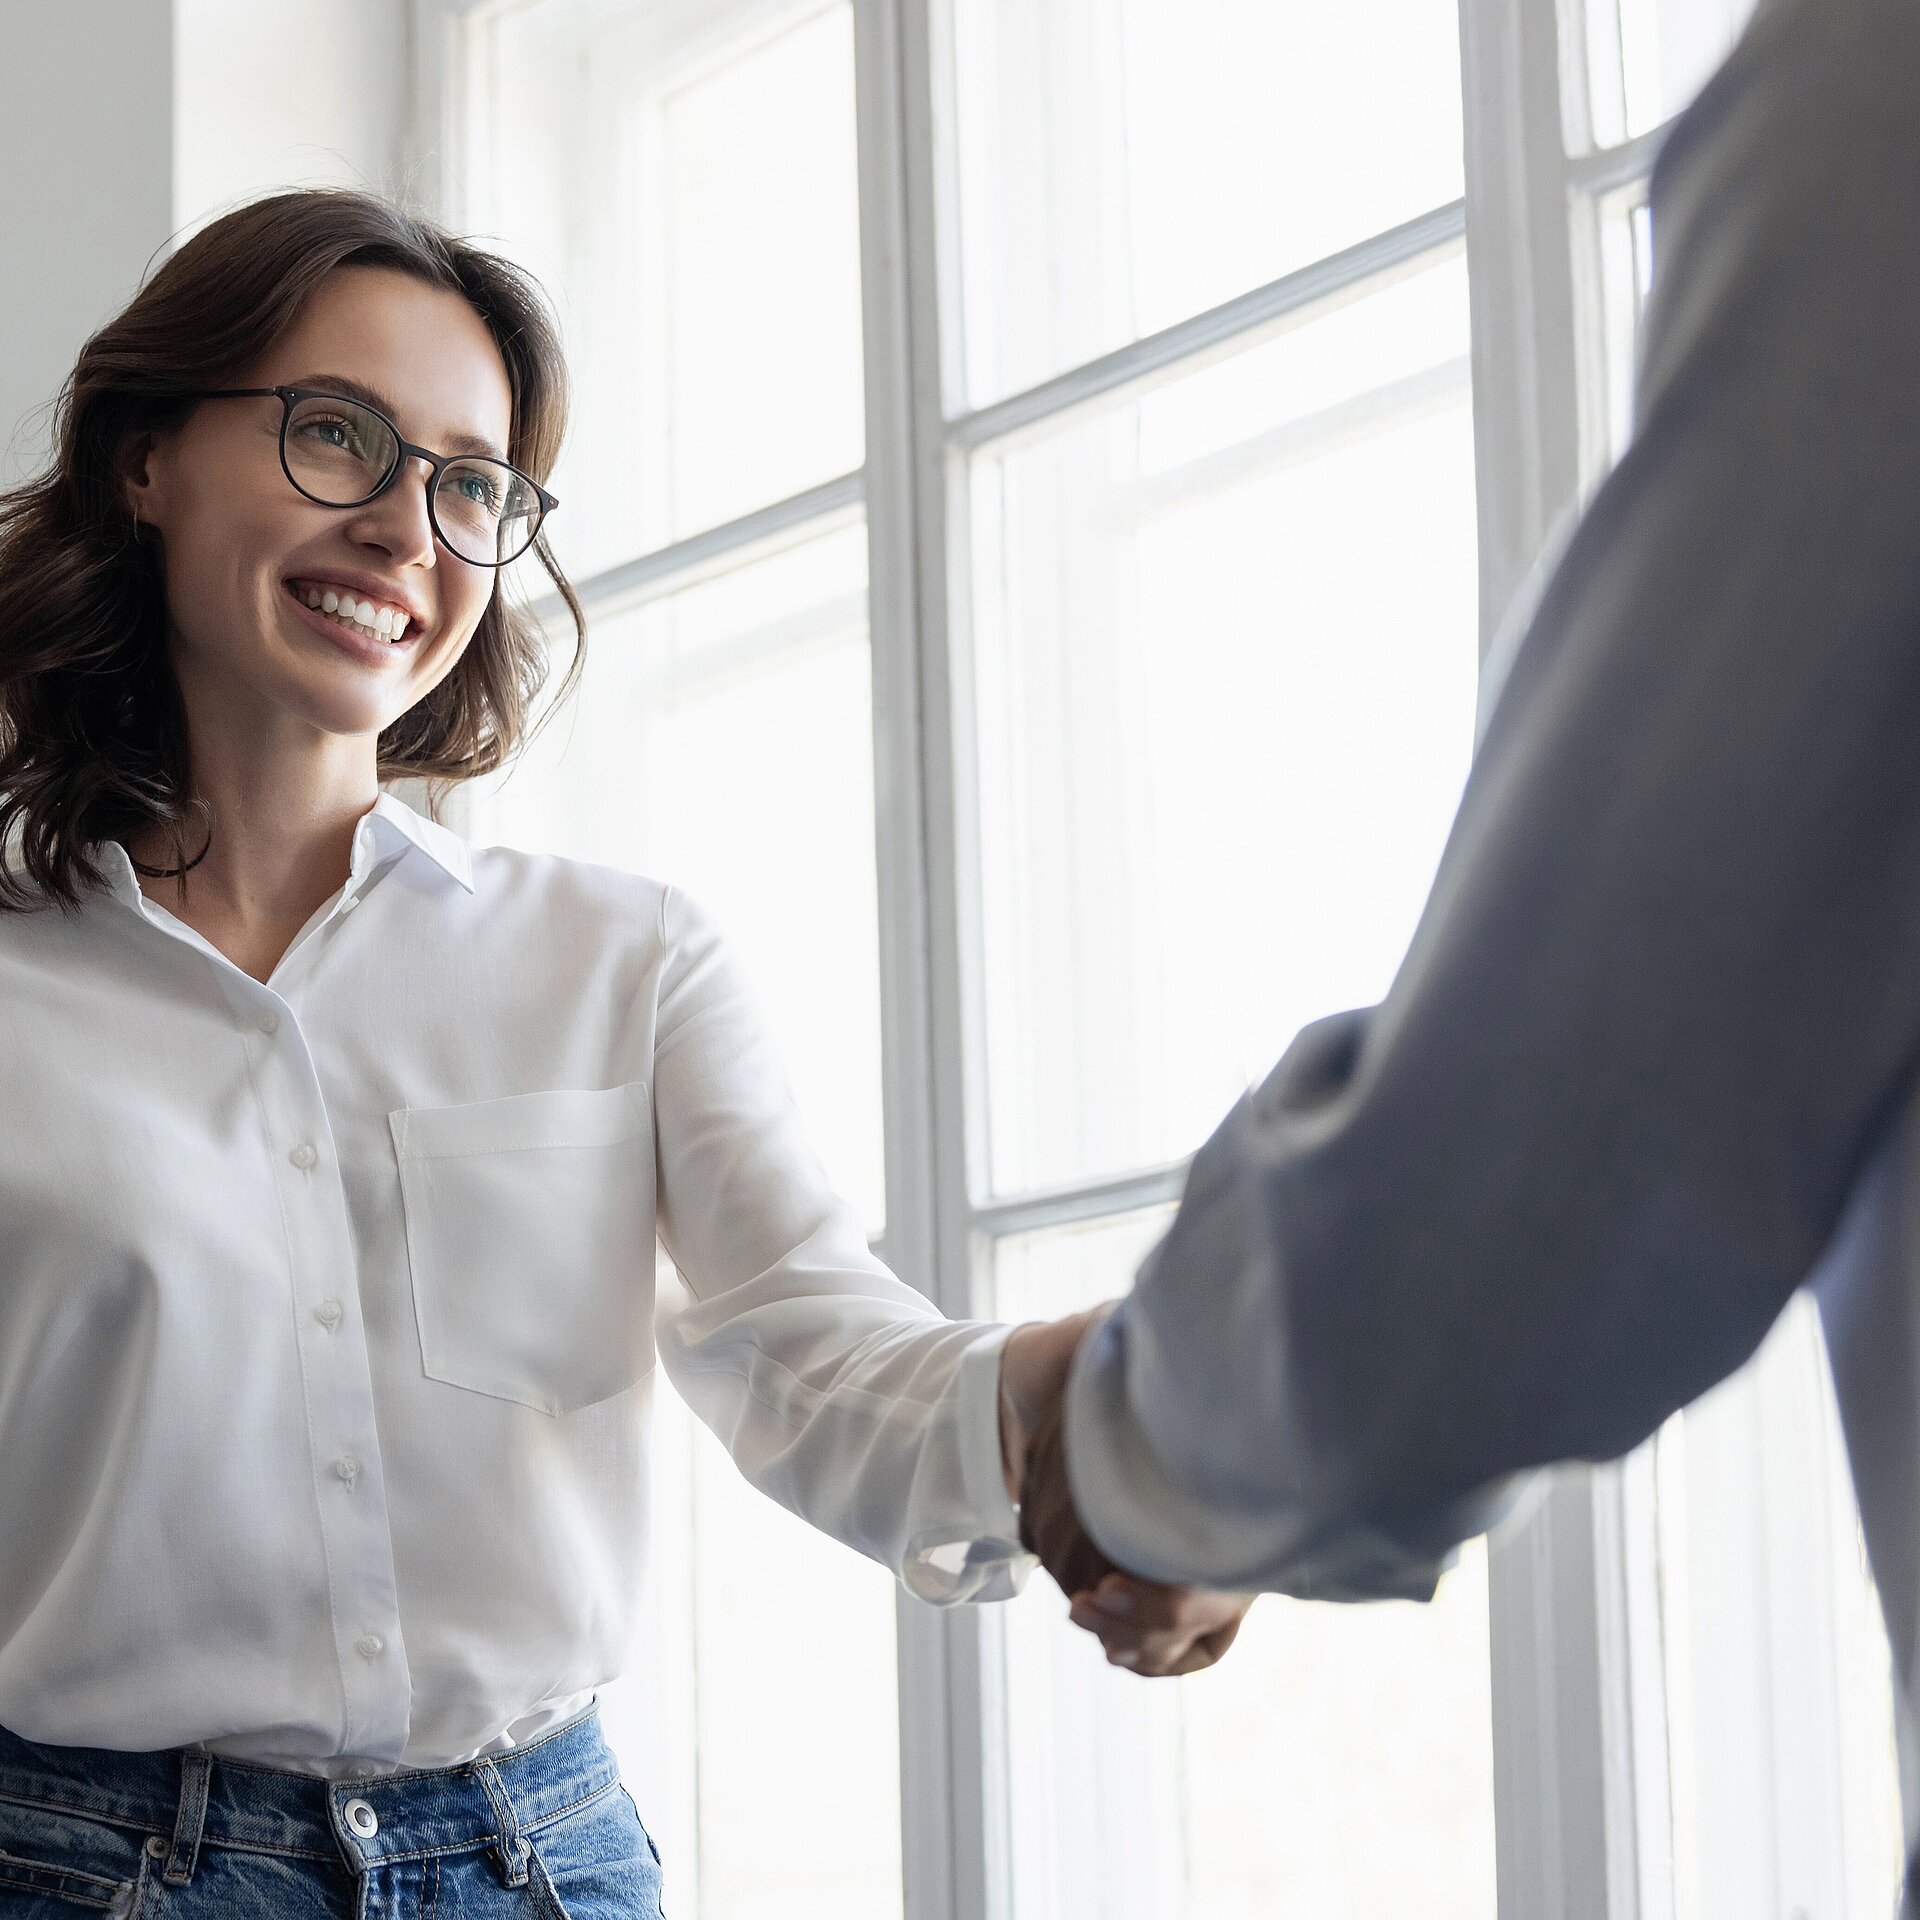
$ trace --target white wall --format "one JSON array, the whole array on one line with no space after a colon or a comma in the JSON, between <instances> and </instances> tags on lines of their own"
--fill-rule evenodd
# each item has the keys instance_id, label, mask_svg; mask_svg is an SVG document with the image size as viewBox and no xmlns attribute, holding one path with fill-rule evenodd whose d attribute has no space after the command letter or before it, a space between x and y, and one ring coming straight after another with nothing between
<instances>
[{"instance_id":1,"label":"white wall","mask_svg":"<svg viewBox=\"0 0 1920 1920\"><path fill-rule=\"evenodd\" d=\"M0 487L40 468L48 448L49 406L86 337L120 308L177 239L238 200L284 184L359 184L429 200L433 182L412 179L406 126L413 76L410 0L0 0L0 177L13 184L0 200Z\"/></svg>"},{"instance_id":2,"label":"white wall","mask_svg":"<svg viewBox=\"0 0 1920 1920\"><path fill-rule=\"evenodd\" d=\"M165 249L172 223L173 48L171 0L0 0L0 176L10 184L0 200L0 485L13 484L43 464L50 422L47 409L85 338L125 303L148 265Z\"/></svg>"},{"instance_id":3,"label":"white wall","mask_svg":"<svg viewBox=\"0 0 1920 1920\"><path fill-rule=\"evenodd\" d=\"M407 111L412 67L408 0L174 0L175 122L173 216L184 234L239 200L284 185L355 185L406 194Z\"/></svg>"}]
</instances>

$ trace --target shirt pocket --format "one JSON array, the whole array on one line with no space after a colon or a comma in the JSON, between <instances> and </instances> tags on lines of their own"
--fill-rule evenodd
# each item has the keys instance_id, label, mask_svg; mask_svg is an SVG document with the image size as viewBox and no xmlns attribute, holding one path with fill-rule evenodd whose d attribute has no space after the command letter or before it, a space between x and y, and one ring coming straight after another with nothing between
<instances>
[{"instance_id":1,"label":"shirt pocket","mask_svg":"<svg viewBox=\"0 0 1920 1920\"><path fill-rule=\"evenodd\" d=\"M430 1378L558 1415L620 1393L651 1366L655 1198L650 1087L639 1081L609 1089L544 1091L452 1107L402 1110L389 1115L400 1177L412 1292L425 1372Z\"/></svg>"}]
</instances>

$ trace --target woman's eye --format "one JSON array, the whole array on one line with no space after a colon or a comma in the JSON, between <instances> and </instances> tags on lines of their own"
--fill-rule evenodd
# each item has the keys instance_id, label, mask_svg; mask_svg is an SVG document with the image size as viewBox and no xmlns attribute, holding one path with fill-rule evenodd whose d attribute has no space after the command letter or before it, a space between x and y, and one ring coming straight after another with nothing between
<instances>
[{"instance_id":1,"label":"woman's eye","mask_svg":"<svg viewBox=\"0 0 1920 1920\"><path fill-rule=\"evenodd\" d=\"M358 451L358 434L352 423L342 418L323 416L301 422L300 430L303 435L340 449Z\"/></svg>"},{"instance_id":2,"label":"woman's eye","mask_svg":"<svg viewBox=\"0 0 1920 1920\"><path fill-rule=\"evenodd\" d=\"M459 476L459 485L465 498L472 504L492 512L497 504L497 491L493 484L486 476L471 471Z\"/></svg>"}]
</instances>

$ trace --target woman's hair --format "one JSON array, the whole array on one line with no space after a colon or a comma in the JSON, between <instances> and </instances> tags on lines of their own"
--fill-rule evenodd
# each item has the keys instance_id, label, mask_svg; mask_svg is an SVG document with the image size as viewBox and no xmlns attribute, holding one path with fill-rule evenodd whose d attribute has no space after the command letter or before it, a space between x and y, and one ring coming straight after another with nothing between
<instances>
[{"instance_id":1,"label":"woman's hair","mask_svg":"<svg viewBox=\"0 0 1920 1920\"><path fill-rule=\"evenodd\" d=\"M172 872L198 864L211 837L190 857L189 814L204 810L189 792L186 712L169 658L167 610L157 532L138 523L122 492L123 461L137 437L184 422L192 391L231 384L273 346L327 276L345 265L392 268L465 298L488 328L504 360L513 399L508 458L544 483L565 433L569 385L556 327L537 283L516 267L371 193L329 189L280 193L239 207L201 230L152 273L123 312L87 341L54 406L54 460L41 476L0 496L0 854L16 843L18 864L0 858L0 911L51 900L70 907L103 878L87 847L159 826L174 850ZM378 775L425 777L433 808L453 784L493 771L517 752L549 664L545 634L524 606L510 608L496 591L460 661L439 685L380 735ZM573 619L574 659L551 707L570 693L584 664L585 616L542 535L533 548Z\"/></svg>"}]
</instances>

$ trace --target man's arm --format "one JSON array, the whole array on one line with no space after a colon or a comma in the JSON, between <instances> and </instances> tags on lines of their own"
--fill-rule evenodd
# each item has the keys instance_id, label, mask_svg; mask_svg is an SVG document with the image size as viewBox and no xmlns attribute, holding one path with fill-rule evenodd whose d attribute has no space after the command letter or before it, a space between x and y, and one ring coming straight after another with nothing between
<instances>
[{"instance_id":1,"label":"man's arm","mask_svg":"<svg viewBox=\"0 0 1920 1920\"><path fill-rule=\"evenodd\" d=\"M1576 534L1515 659L1406 962L1381 1008L1312 1027L1199 1153L1179 1216L1128 1300L1080 1350L1068 1390L1063 1448L1086 1529L1114 1562L1153 1577L1345 1595L1427 1591L1448 1545L1484 1524L1507 1476L1539 1462L1617 1456L1749 1355L1818 1254L1912 1067L1920 1037L1920 10L1889 0L1786 0L1769 9L1668 142L1653 189L1661 272L1649 319L1636 440Z\"/></svg>"}]
</instances>

